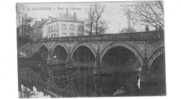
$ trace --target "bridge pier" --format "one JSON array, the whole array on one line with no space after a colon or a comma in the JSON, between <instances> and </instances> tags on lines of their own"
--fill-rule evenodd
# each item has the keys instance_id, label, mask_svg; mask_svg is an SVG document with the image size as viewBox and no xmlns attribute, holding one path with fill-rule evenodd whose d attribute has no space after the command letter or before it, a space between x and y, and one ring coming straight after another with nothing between
<instances>
[{"instance_id":1,"label":"bridge pier","mask_svg":"<svg viewBox=\"0 0 181 99\"><path fill-rule=\"evenodd\" d=\"M53 51L51 49L48 51L47 64L50 64L54 58L53 57Z\"/></svg>"},{"instance_id":2,"label":"bridge pier","mask_svg":"<svg viewBox=\"0 0 181 99\"><path fill-rule=\"evenodd\" d=\"M66 63L72 63L71 54L69 52L67 55Z\"/></svg>"},{"instance_id":3,"label":"bridge pier","mask_svg":"<svg viewBox=\"0 0 181 99\"><path fill-rule=\"evenodd\" d=\"M100 88L97 87L100 85L98 85L100 82L99 76L100 70L100 57L99 48L97 52L96 51L95 64L93 69L94 79L93 83L94 82L95 93L99 96L100 92Z\"/></svg>"}]
</instances>

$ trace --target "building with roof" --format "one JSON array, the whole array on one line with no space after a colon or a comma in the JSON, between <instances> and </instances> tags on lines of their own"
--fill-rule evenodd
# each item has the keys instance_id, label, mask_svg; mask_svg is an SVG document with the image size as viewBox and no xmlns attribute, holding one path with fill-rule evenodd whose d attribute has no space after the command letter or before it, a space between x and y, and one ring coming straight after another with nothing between
<instances>
[{"instance_id":1,"label":"building with roof","mask_svg":"<svg viewBox=\"0 0 181 99\"><path fill-rule=\"evenodd\" d=\"M59 17L55 18L51 17L49 17L47 22L46 22L42 28L43 33L42 37L45 38L55 38L59 37L72 36L76 36L83 35L84 27L84 21L79 20L78 21L77 16L75 12L72 14L68 13L68 9L67 9L65 14L60 14Z\"/></svg>"}]
</instances>

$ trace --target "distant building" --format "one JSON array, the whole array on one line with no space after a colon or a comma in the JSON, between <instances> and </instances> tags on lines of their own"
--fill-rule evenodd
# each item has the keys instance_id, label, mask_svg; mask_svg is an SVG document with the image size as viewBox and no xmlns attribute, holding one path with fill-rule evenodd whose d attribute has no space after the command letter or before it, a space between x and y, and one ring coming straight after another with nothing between
<instances>
[{"instance_id":1,"label":"distant building","mask_svg":"<svg viewBox=\"0 0 181 99\"><path fill-rule=\"evenodd\" d=\"M61 15L58 17L57 18L49 17L48 21L46 22L42 28L43 33L42 37L45 38L54 38L68 36L76 36L83 35L84 29L84 21L81 21L77 19L76 13L73 13L72 15L68 13L68 9L66 12L66 14L62 15Z\"/></svg>"}]
</instances>

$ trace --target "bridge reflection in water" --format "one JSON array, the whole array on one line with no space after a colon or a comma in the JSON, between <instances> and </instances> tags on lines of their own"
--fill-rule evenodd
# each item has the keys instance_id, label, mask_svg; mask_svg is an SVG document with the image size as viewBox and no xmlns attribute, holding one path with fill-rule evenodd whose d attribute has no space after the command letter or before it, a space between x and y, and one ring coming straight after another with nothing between
<instances>
[{"instance_id":1,"label":"bridge reflection in water","mask_svg":"<svg viewBox=\"0 0 181 99\"><path fill-rule=\"evenodd\" d=\"M88 46L83 44L75 47L70 51L64 46L59 45L54 48L51 55L51 61L49 55L50 53L46 46L41 46L37 52L32 55L29 59L39 61L39 63L33 65L41 66L39 67L43 68L47 67L46 68L45 76L45 86L47 90L50 90L57 94L61 96L102 96L125 95L165 95L165 78L164 49L161 47L155 47L156 44L161 45L160 40L154 41L149 42L149 47L153 45L153 51L147 52L145 53L151 53L149 57L146 57L146 61L142 61L142 56L139 56L135 50L128 46L124 44L112 44L101 51L96 51ZM145 46L144 40L138 41L137 40L133 42L138 42L138 45ZM141 88L139 88L138 83L140 83L138 79L141 79ZM142 66L145 65L145 67L141 69L143 71L140 71L140 67L144 67ZM145 55L142 52L141 55Z\"/></svg>"}]
</instances>

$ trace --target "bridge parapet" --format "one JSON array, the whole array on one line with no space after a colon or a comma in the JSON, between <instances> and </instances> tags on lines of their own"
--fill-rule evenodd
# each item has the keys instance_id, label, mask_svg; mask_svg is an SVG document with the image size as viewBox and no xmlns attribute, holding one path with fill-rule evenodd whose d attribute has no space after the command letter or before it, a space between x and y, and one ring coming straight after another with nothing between
<instances>
[{"instance_id":1,"label":"bridge parapet","mask_svg":"<svg viewBox=\"0 0 181 99\"><path fill-rule=\"evenodd\" d=\"M83 42L90 41L112 41L117 40L121 41L119 40L126 41L143 41L147 40L152 41L163 39L163 31L152 31L148 32L142 32L128 33L112 34L103 34L99 35L87 36L75 36L63 37L46 39L42 39L39 41L36 42L42 42L57 41L65 42L70 41L85 41Z\"/></svg>"}]
</instances>

